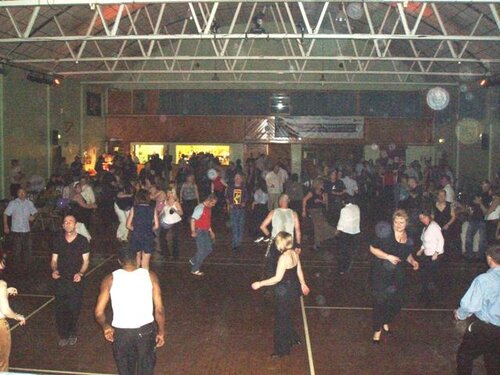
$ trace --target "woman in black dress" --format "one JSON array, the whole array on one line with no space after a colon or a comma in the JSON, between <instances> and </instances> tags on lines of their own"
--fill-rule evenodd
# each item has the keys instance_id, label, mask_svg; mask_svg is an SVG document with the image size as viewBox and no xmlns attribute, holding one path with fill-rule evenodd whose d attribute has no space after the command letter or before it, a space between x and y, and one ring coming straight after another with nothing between
<instances>
[{"instance_id":1,"label":"woman in black dress","mask_svg":"<svg viewBox=\"0 0 500 375\"><path fill-rule=\"evenodd\" d=\"M302 270L299 256L293 248L293 237L288 233L283 231L278 233L275 239L276 247L281 254L278 263L275 276L265 280L252 283L252 288L256 290L264 286L268 286L277 285L274 289L276 306L276 311L274 333L274 351L271 358L279 358L290 354L291 347L301 342L298 335L294 330L292 326L292 315L293 306L297 301L301 294L308 295L309 289L305 282Z\"/></svg>"},{"instance_id":2,"label":"woman in black dress","mask_svg":"<svg viewBox=\"0 0 500 375\"><path fill-rule=\"evenodd\" d=\"M403 261L407 261L412 266L415 271L419 269L419 263L413 258L414 242L406 233L406 227L408 223L408 216L406 211L400 209L395 211L392 217L393 225L390 235L384 238L378 238L374 240L370 246L370 251L373 256L371 277L373 305L373 328L374 332L373 339L373 343L379 343L381 338L382 328L386 333L390 330L389 325L400 311L401 307L402 290L404 282L404 276Z\"/></svg>"},{"instance_id":3,"label":"woman in black dress","mask_svg":"<svg viewBox=\"0 0 500 375\"><path fill-rule=\"evenodd\" d=\"M441 228L443 236L445 240L445 247L449 248L452 243L453 239L451 228L456 219L455 212L450 203L446 201L446 191L442 189L438 191L437 199L435 203L433 208L434 220Z\"/></svg>"}]
</instances>

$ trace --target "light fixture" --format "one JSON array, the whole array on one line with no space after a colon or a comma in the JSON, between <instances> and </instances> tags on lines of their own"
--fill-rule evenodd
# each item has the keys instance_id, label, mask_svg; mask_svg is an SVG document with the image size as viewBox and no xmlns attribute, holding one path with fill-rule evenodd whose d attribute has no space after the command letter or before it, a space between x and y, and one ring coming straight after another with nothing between
<instances>
[{"instance_id":1,"label":"light fixture","mask_svg":"<svg viewBox=\"0 0 500 375\"><path fill-rule=\"evenodd\" d=\"M445 143L445 139L443 138L439 138L438 142L441 144Z\"/></svg>"},{"instance_id":2,"label":"light fixture","mask_svg":"<svg viewBox=\"0 0 500 375\"><path fill-rule=\"evenodd\" d=\"M496 86L500 84L500 75L496 75L498 76L489 77L485 77L483 78L479 81L479 85L483 88L487 88Z\"/></svg>"},{"instance_id":3,"label":"light fixture","mask_svg":"<svg viewBox=\"0 0 500 375\"><path fill-rule=\"evenodd\" d=\"M26 79L32 82L43 84L46 84L52 86L58 86L62 83L63 77L61 76L53 75L40 72L32 71L31 71L26 75Z\"/></svg>"},{"instance_id":4,"label":"light fixture","mask_svg":"<svg viewBox=\"0 0 500 375\"><path fill-rule=\"evenodd\" d=\"M271 95L270 100L270 112L273 114L289 114L290 112L290 98L287 94L283 93L276 93Z\"/></svg>"},{"instance_id":5,"label":"light fixture","mask_svg":"<svg viewBox=\"0 0 500 375\"><path fill-rule=\"evenodd\" d=\"M220 81L220 79L217 73L214 73L211 80L214 81Z\"/></svg>"},{"instance_id":6,"label":"light fixture","mask_svg":"<svg viewBox=\"0 0 500 375\"><path fill-rule=\"evenodd\" d=\"M321 73L320 82L326 82L326 79L324 74L322 74Z\"/></svg>"}]
</instances>

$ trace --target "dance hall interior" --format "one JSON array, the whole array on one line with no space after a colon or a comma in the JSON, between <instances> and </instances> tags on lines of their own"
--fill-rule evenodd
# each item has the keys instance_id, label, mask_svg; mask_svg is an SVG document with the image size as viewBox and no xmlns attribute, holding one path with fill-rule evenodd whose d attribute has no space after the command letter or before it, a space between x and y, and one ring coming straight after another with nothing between
<instances>
[{"instance_id":1,"label":"dance hall interior","mask_svg":"<svg viewBox=\"0 0 500 375\"><path fill-rule=\"evenodd\" d=\"M500 375L500 0L273 0L2 0L0 12L0 374L135 375Z\"/></svg>"}]
</instances>

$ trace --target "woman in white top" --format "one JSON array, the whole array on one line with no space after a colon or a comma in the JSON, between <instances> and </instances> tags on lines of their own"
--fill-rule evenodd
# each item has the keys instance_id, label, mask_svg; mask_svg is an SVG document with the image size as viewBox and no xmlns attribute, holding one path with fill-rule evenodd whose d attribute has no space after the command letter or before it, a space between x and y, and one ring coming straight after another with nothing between
<instances>
[{"instance_id":1,"label":"woman in white top","mask_svg":"<svg viewBox=\"0 0 500 375\"><path fill-rule=\"evenodd\" d=\"M0 373L7 372L9 367L9 359L11 348L11 337L9 324L6 319L13 319L19 322L20 326L25 324L25 316L16 313L11 309L8 301L8 297L17 295L17 288L8 287L6 282L4 280L0 280ZM0 274L5 269L5 260L4 256L0 251Z\"/></svg>"},{"instance_id":2,"label":"woman in white top","mask_svg":"<svg viewBox=\"0 0 500 375\"><path fill-rule=\"evenodd\" d=\"M487 208L481 202L481 208L485 214L486 228L486 232L488 244L494 244L496 239L496 231L500 216L500 192L490 189L490 194L492 198L491 202Z\"/></svg>"},{"instance_id":3,"label":"woman in white top","mask_svg":"<svg viewBox=\"0 0 500 375\"><path fill-rule=\"evenodd\" d=\"M166 197L160 217L160 250L163 256L170 256L167 235L171 233L172 241L172 247L171 245L173 259L177 260L179 256L179 250L178 243L180 223L182 219L183 212L182 207L178 201L176 194L176 190L175 186L170 186L166 192Z\"/></svg>"},{"instance_id":4,"label":"woman in white top","mask_svg":"<svg viewBox=\"0 0 500 375\"><path fill-rule=\"evenodd\" d=\"M422 244L420 249L417 253L417 256L421 257L420 262L420 272L422 283L420 298L426 302L430 302L433 298L436 291L436 282L439 271L439 264L444 251L444 239L439 225L432 219L431 212L427 210L422 210L419 215L419 220L424 226L421 237Z\"/></svg>"}]
</instances>

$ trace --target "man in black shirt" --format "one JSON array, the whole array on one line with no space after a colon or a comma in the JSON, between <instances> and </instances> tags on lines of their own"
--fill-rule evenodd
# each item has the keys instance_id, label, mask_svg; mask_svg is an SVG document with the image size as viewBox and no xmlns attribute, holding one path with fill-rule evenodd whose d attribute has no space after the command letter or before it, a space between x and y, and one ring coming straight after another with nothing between
<instances>
[{"instance_id":1,"label":"man in black shirt","mask_svg":"<svg viewBox=\"0 0 500 375\"><path fill-rule=\"evenodd\" d=\"M346 188L344 182L338 177L339 171L334 169L330 174L330 178L325 184L325 191L328 195L328 216L328 222L332 225L336 226L340 216L340 210L342 209L343 205L342 201L346 193Z\"/></svg>"},{"instance_id":2,"label":"man in black shirt","mask_svg":"<svg viewBox=\"0 0 500 375\"><path fill-rule=\"evenodd\" d=\"M88 241L81 235L76 232L76 220L74 216L69 215L64 218L63 225L64 232L56 239L51 261L52 277L55 281L55 300L56 304L55 313L56 326L60 337L58 344L60 346L73 345L77 343L76 327L81 308L83 293L83 284L82 279L88 268L89 262L89 256Z\"/></svg>"},{"instance_id":3,"label":"man in black shirt","mask_svg":"<svg viewBox=\"0 0 500 375\"><path fill-rule=\"evenodd\" d=\"M484 214L481 208L481 204L482 200L480 195L476 195L469 207L469 213L468 224L465 241L465 250L464 257L471 259L484 260L484 256L487 247L486 234L486 223L484 219ZM479 235L479 247L478 252L474 255L473 248L474 238L477 232Z\"/></svg>"}]
</instances>

